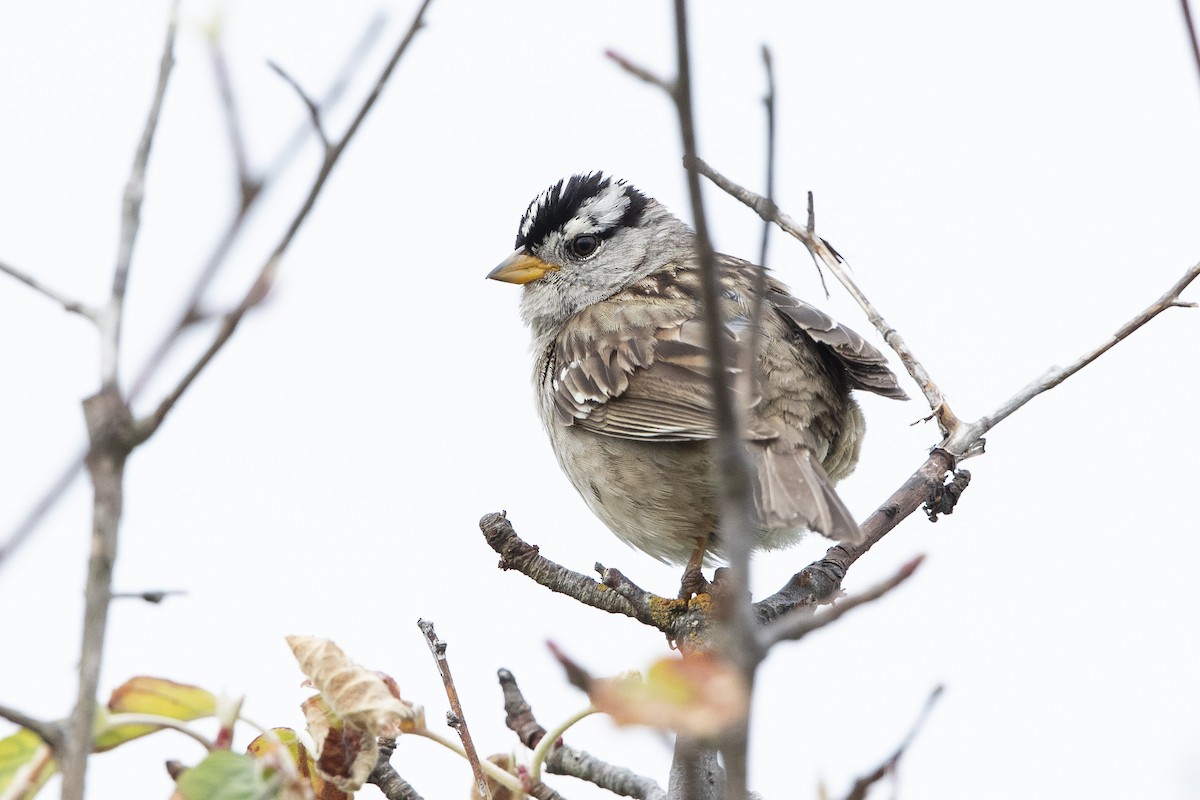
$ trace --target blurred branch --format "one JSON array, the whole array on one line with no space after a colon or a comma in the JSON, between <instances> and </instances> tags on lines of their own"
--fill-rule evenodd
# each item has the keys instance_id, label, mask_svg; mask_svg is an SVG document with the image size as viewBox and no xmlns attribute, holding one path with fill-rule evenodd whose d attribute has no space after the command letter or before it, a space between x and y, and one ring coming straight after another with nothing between
<instances>
[{"instance_id":1,"label":"blurred branch","mask_svg":"<svg viewBox=\"0 0 1200 800\"><path fill-rule=\"evenodd\" d=\"M308 95L295 78L274 61L268 61L268 67L289 84L302 101L308 110L312 127L322 143L327 155L332 146L323 126L319 105Z\"/></svg>"},{"instance_id":2,"label":"blurred branch","mask_svg":"<svg viewBox=\"0 0 1200 800\"><path fill-rule=\"evenodd\" d=\"M704 345L711 355L709 367L713 418L717 434L713 447L714 470L722 479L716 482L718 531L729 561L728 590L722 592L716 611L722 622L718 648L730 662L738 665L750 685L758 665L754 621L750 604L749 581L750 555L755 530L752 488L752 469L743 443L745 426L744 411L734 403L732 387L724 378L731 361L720 304L720 289L715 254L708 228L699 176L692 89L686 0L674 0L676 56L676 77L671 83L654 77L648 70L637 68L627 59L614 56L614 60L630 73L667 91L677 112L695 235L695 254L701 274L701 307L704 324ZM737 729L724 738L722 748L728 780L725 792L730 800L744 800L747 796L747 764L748 714ZM697 786L676 780L679 757L692 755L689 750L677 748L669 793L671 797L700 797L691 793Z\"/></svg>"},{"instance_id":3,"label":"blurred branch","mask_svg":"<svg viewBox=\"0 0 1200 800\"><path fill-rule=\"evenodd\" d=\"M771 622L760 631L760 647L764 654L775 644L781 641L797 640L814 631L834 622L842 616L857 607L880 598L910 577L921 564L923 557L918 557L904 565L894 575L857 595L834 603L828 611L817 615L815 607L810 606L797 608Z\"/></svg>"},{"instance_id":4,"label":"blurred branch","mask_svg":"<svg viewBox=\"0 0 1200 800\"><path fill-rule=\"evenodd\" d=\"M64 740L65 729L62 722L48 722L34 718L14 708L0 704L0 716L21 727L30 730L45 742L56 754L60 753Z\"/></svg>"},{"instance_id":5,"label":"blurred branch","mask_svg":"<svg viewBox=\"0 0 1200 800\"><path fill-rule=\"evenodd\" d=\"M234 159L240 195L240 202L243 207L248 206L262 189L262 181L253 177L249 165L241 122L227 62L218 37L219 33L210 38L210 57L221 103L231 152Z\"/></svg>"},{"instance_id":6,"label":"blurred branch","mask_svg":"<svg viewBox=\"0 0 1200 800\"><path fill-rule=\"evenodd\" d=\"M1185 26L1198 76L1200 76L1200 42L1198 42L1196 29L1191 12L1189 0L1180 0Z\"/></svg>"},{"instance_id":7,"label":"blurred branch","mask_svg":"<svg viewBox=\"0 0 1200 800\"><path fill-rule=\"evenodd\" d=\"M259 183L259 191L251 192L241 191L241 203L207 258L173 326L162 338L128 390L127 399L131 403L140 396L149 381L156 373L179 338L195 321L204 318L200 306L204 295L241 232L250 212L264 193L288 167L310 134L310 127L307 122L295 131L278 153ZM83 468L87 450L82 446L67 462L59 476L20 522L0 548L0 569L32 533L42 519L69 488ZM376 15L371 21L343 65L341 71L323 98L323 106L327 107L339 101L352 76L383 28L384 18ZM227 115L235 112L226 108Z\"/></svg>"},{"instance_id":8,"label":"blurred branch","mask_svg":"<svg viewBox=\"0 0 1200 800\"><path fill-rule=\"evenodd\" d=\"M82 402L89 443L86 464L93 486L93 520L84 597L85 607L80 649L77 696L68 721L62 748L58 752L63 777L62 800L83 800L87 762L91 751L100 671L102 663L123 503L123 477L127 457L138 442L132 434L132 416L120 390L118 370L125 297L133 251L139 230L146 170L173 64L179 2L175 0L171 6L155 92L123 194L121 230L110 298L97 319L100 339L100 392Z\"/></svg>"},{"instance_id":9,"label":"blurred branch","mask_svg":"<svg viewBox=\"0 0 1200 800\"><path fill-rule=\"evenodd\" d=\"M181 397L231 337L246 314L264 299L273 287L284 255L313 208L326 182L344 150L352 140L375 103L387 81L419 30L424 26L423 17L432 0L423 0L416 13L410 26L341 137L326 148L323 163L314 180L304 201L271 254L267 258L240 303L222 317L216 334L208 347L173 389L163 399L153 413L138 422L139 431L145 436L151 435L162 423Z\"/></svg>"},{"instance_id":10,"label":"blurred branch","mask_svg":"<svg viewBox=\"0 0 1200 800\"><path fill-rule=\"evenodd\" d=\"M117 258L114 270L111 294L107 307L102 311L99 323L101 328L101 390L118 387L118 366L125 297L134 249L140 229L140 216L145 193L145 175L161 112L170 75L174 65L174 44L176 35L179 0L173 0L169 14L167 38L161 58L156 89L124 192L122 203L122 221Z\"/></svg>"},{"instance_id":11,"label":"blurred branch","mask_svg":"<svg viewBox=\"0 0 1200 800\"><path fill-rule=\"evenodd\" d=\"M491 796L472 737L471 737L446 656L447 644L438 637L431 621L419 619L417 623L425 637L443 682L451 710L447 717L448 723L459 735L467 759L471 766L476 782L476 790L482 799L489 800Z\"/></svg>"},{"instance_id":12,"label":"blurred branch","mask_svg":"<svg viewBox=\"0 0 1200 800\"><path fill-rule=\"evenodd\" d=\"M560 742L551 746L545 761L546 768L550 773L570 776L586 781L616 794L643 800L666 800L666 793L656 782L647 777L636 774L626 768L607 763L585 752ZM511 671L500 669L498 675L504 698L507 725L528 749L536 749L546 735L546 730L537 722Z\"/></svg>"},{"instance_id":13,"label":"blurred branch","mask_svg":"<svg viewBox=\"0 0 1200 800\"><path fill-rule=\"evenodd\" d=\"M761 52L767 84L767 91L763 98L766 127L766 159L765 196L768 202L773 204L775 193L776 149L776 97L772 55L768 46L763 44ZM769 236L772 226L770 221L763 219L763 229L758 264L763 268L760 274L765 275L768 254ZM763 287L758 285L756 297L761 299L763 292Z\"/></svg>"},{"instance_id":14,"label":"blurred branch","mask_svg":"<svg viewBox=\"0 0 1200 800\"><path fill-rule=\"evenodd\" d=\"M851 790L844 800L867 800L868 789L888 774L894 772L900 760L919 732L928 718L934 706L943 692L943 686L939 685L930 694L912 726L897 748L880 766L870 773L856 780Z\"/></svg>"},{"instance_id":15,"label":"blurred branch","mask_svg":"<svg viewBox=\"0 0 1200 800\"><path fill-rule=\"evenodd\" d=\"M266 296L273 284L280 260L310 211L332 168L378 98L380 91L417 31L430 0L423 1L407 33L340 140L325 151L323 163L303 205L238 307L223 316L214 342L150 417L135 423L129 403L182 330L198 318L199 300L241 227L250 205L260 192L247 190L248 172L244 155L236 156L243 200L233 222L201 275L187 309L175 330L169 333L128 397L122 396L118 371L124 303L143 202L146 170L172 67L178 2L172 7L156 89L123 195L121 231L110 300L95 316L101 339L101 390L83 403L90 443L84 460L94 487L93 534L86 589L78 693L61 753L64 799L77 800L83 796L109 605L114 596L111 588L123 500L124 466L130 453L156 431L180 396L232 334L241 318ZM12 537L2 552L6 558L25 537L50 503L39 503L30 518ZM223 96L235 149L242 141L228 81L224 75ZM77 467L61 477L51 498L70 484ZM29 285L45 290L29 278Z\"/></svg>"},{"instance_id":16,"label":"blurred branch","mask_svg":"<svg viewBox=\"0 0 1200 800\"><path fill-rule=\"evenodd\" d=\"M96 309L56 291L50 288L27 273L16 268L0 260L0 271L10 276L63 307L65 311L83 316L97 325L101 313Z\"/></svg>"}]
</instances>

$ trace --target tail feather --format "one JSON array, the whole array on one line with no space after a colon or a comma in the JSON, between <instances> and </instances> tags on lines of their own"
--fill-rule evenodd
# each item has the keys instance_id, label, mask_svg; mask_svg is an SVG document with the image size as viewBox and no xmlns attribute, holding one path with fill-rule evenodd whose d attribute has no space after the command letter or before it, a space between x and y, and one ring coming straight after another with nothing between
<instances>
[{"instance_id":1,"label":"tail feather","mask_svg":"<svg viewBox=\"0 0 1200 800\"><path fill-rule=\"evenodd\" d=\"M855 543L862 540L862 534L852 515L838 496L823 468L805 447L780 452L768 445L751 446L756 460L755 504L759 523L766 529L784 529L804 527L841 542Z\"/></svg>"}]
</instances>

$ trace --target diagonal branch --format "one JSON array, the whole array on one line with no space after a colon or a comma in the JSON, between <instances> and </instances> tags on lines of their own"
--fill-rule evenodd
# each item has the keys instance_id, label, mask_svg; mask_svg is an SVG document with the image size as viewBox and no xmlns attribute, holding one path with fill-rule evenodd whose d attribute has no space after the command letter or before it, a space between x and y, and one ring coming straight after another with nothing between
<instances>
[{"instance_id":1,"label":"diagonal branch","mask_svg":"<svg viewBox=\"0 0 1200 800\"><path fill-rule=\"evenodd\" d=\"M0 704L0 717L5 719L33 732L47 744L56 753L60 752L64 741L65 728L62 722L48 722L32 717L17 709Z\"/></svg>"},{"instance_id":2,"label":"diagonal branch","mask_svg":"<svg viewBox=\"0 0 1200 800\"><path fill-rule=\"evenodd\" d=\"M877 600L908 579L922 563L922 557L918 557L902 566L895 574L853 597L837 602L826 612L817 615L814 607L800 607L773 621L759 631L760 647L764 653L775 644L782 641L797 640L835 621L858 606Z\"/></svg>"},{"instance_id":3,"label":"diagonal branch","mask_svg":"<svg viewBox=\"0 0 1200 800\"><path fill-rule=\"evenodd\" d=\"M274 61L268 61L268 66L293 89L300 98L308 110L311 124L315 132L322 143L326 154L331 149L332 145L324 129L319 104L307 94L294 77Z\"/></svg>"},{"instance_id":4,"label":"diagonal branch","mask_svg":"<svg viewBox=\"0 0 1200 800\"><path fill-rule=\"evenodd\" d=\"M856 780L851 790L844 800L867 800L868 792L871 786L876 783L888 774L894 772L900 760L927 720L933 708L943 691L943 686L939 685L930 694L910 729L894 752L878 767L870 773Z\"/></svg>"},{"instance_id":5,"label":"diagonal branch","mask_svg":"<svg viewBox=\"0 0 1200 800\"><path fill-rule=\"evenodd\" d=\"M1181 7L1192 53L1194 62L1197 69L1198 75L1200 75L1200 41L1198 41L1196 29L1191 12L1189 0L1180 0Z\"/></svg>"},{"instance_id":6,"label":"diagonal branch","mask_svg":"<svg viewBox=\"0 0 1200 800\"><path fill-rule=\"evenodd\" d=\"M439 638L431 621L419 619L417 623L425 637L443 683L451 709L447 717L449 725L456 730L459 735L466 757L472 769L476 783L475 789L483 800L490 800L491 796L479 757L469 730L446 655L447 644Z\"/></svg>"},{"instance_id":7,"label":"diagonal branch","mask_svg":"<svg viewBox=\"0 0 1200 800\"><path fill-rule=\"evenodd\" d=\"M545 761L546 768L550 773L570 776L586 781L616 794L642 800L666 800L666 792L651 778L639 775L626 768L605 762L588 753L560 742L553 742ZM546 729L537 722L530 706L510 670L500 669L498 675L504 698L507 725L527 748L533 750L545 745Z\"/></svg>"},{"instance_id":8,"label":"diagonal branch","mask_svg":"<svg viewBox=\"0 0 1200 800\"><path fill-rule=\"evenodd\" d=\"M1088 365L1163 312L1171 308L1194 308L1196 303L1180 301L1181 294L1200 274L1200 262L1197 262L1166 292L1120 328L1105 341L1065 367L1050 370L1041 377L1026 386L1003 403L991 414L955 432L942 446L956 454L964 453L982 439L983 435L1035 397L1055 387Z\"/></svg>"},{"instance_id":9,"label":"diagonal branch","mask_svg":"<svg viewBox=\"0 0 1200 800\"><path fill-rule=\"evenodd\" d=\"M765 220L772 222L797 239L834 274L860 306L891 348L897 353L908 372L920 387L944 432L955 431L961 424L951 411L940 389L897 331L888 324L843 267L844 261L826 241L817 235L811 224L813 214L810 206L810 226L803 227L781 210L768 198L763 197L733 182L704 162L700 160L695 167L721 189L751 208Z\"/></svg>"},{"instance_id":10,"label":"diagonal branch","mask_svg":"<svg viewBox=\"0 0 1200 800\"><path fill-rule=\"evenodd\" d=\"M288 167L309 135L309 126L305 124L298 128L276 155L259 184L259 191L241 191L241 204L206 259L173 326L157 344L126 393L130 403L139 397L184 332L197 320L202 318L201 305L203 297L242 231L250 212L264 192ZM57 479L37 501L0 548L0 568L30 536L44 517L73 483L83 468L87 450L82 446L66 464ZM377 15L372 20L344 63L339 73L322 99L323 108L339 101L366 54L383 29L384 19ZM234 112L227 107L226 115Z\"/></svg>"},{"instance_id":11,"label":"diagonal branch","mask_svg":"<svg viewBox=\"0 0 1200 800\"><path fill-rule=\"evenodd\" d=\"M40 282L31 275L0 260L0 271L10 276L63 307L64 311L81 315L94 323L98 323L99 315L98 310L79 301L72 299Z\"/></svg>"},{"instance_id":12,"label":"diagonal branch","mask_svg":"<svg viewBox=\"0 0 1200 800\"><path fill-rule=\"evenodd\" d=\"M266 259L248 290L236 307L222 316L217 331L209 345L176 385L160 402L155 411L138 423L139 434L144 439L155 432L182 396L232 336L246 314L264 300L273 287L284 255L313 208L319 195L343 152L355 135L381 93L382 89L419 30L423 27L423 17L432 0L423 0L409 28L378 77L342 137L326 149L323 163L315 178L303 203L272 252Z\"/></svg>"}]
</instances>

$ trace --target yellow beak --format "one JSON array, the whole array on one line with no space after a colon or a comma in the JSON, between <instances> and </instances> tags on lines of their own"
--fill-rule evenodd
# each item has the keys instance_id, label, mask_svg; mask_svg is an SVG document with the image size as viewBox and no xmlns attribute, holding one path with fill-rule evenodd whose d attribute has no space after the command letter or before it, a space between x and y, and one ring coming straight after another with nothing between
<instances>
[{"instance_id":1,"label":"yellow beak","mask_svg":"<svg viewBox=\"0 0 1200 800\"><path fill-rule=\"evenodd\" d=\"M490 279L517 284L525 284L542 278L546 272L557 270L557 266L549 265L538 258L525 252L522 247L513 253L486 276Z\"/></svg>"}]
</instances>

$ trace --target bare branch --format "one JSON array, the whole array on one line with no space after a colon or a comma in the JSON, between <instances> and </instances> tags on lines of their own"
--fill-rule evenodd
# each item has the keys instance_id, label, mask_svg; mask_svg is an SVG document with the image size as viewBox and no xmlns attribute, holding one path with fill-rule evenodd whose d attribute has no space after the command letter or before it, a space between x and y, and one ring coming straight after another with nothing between
<instances>
[{"instance_id":1,"label":"bare branch","mask_svg":"<svg viewBox=\"0 0 1200 800\"><path fill-rule=\"evenodd\" d=\"M775 193L776 149L776 97L772 55L769 47L764 44L761 51L767 84L767 90L763 100L766 125L766 159L765 196L768 202L773 203ZM769 236L772 225L770 221L763 219L763 230L758 264L764 268L764 277L768 254ZM763 295L763 288L760 284L756 287L758 299Z\"/></svg>"},{"instance_id":2,"label":"bare branch","mask_svg":"<svg viewBox=\"0 0 1200 800\"><path fill-rule=\"evenodd\" d=\"M321 141L327 154L330 150L332 145L324 129L318 104L308 95L295 78L274 61L268 61L268 66L286 82L290 85L305 105L308 110L313 127Z\"/></svg>"},{"instance_id":3,"label":"bare branch","mask_svg":"<svg viewBox=\"0 0 1200 800\"><path fill-rule=\"evenodd\" d=\"M1088 365L1160 314L1170 308L1183 307L1195 307L1194 303L1179 300L1181 294L1200 274L1200 262L1197 262L1163 295L1126 323L1107 340L1066 367L1051 370L1025 387L1002 404L996 411L952 435L943 446L957 455L976 442L987 432L1038 395L1055 387Z\"/></svg>"},{"instance_id":4,"label":"bare branch","mask_svg":"<svg viewBox=\"0 0 1200 800\"><path fill-rule=\"evenodd\" d=\"M63 800L83 800L87 763L92 747L96 702L107 627L107 615L112 599L112 578L117 552L123 501L123 477L127 457L137 443L132 434L132 416L118 384L120 338L126 290L134 245L139 231L146 169L173 64L179 1L175 0L171 7L155 92L124 192L121 232L110 299L98 318L101 358L100 391L83 402L89 440L86 464L94 490L92 535L84 593L85 601L77 693L59 759L63 774L62 793Z\"/></svg>"},{"instance_id":5,"label":"bare branch","mask_svg":"<svg viewBox=\"0 0 1200 800\"><path fill-rule=\"evenodd\" d=\"M698 170L720 188L754 210L765 220L772 222L797 239L834 274L860 306L891 348L897 353L906 369L920 387L944 432L956 431L961 424L951 411L942 392L896 330L888 325L843 267L844 261L826 241L815 234L811 226L815 216L810 202L809 212L810 228L802 227L769 200L733 182L701 160L696 165Z\"/></svg>"},{"instance_id":6,"label":"bare branch","mask_svg":"<svg viewBox=\"0 0 1200 800\"><path fill-rule=\"evenodd\" d=\"M59 499L70 487L82 469L84 459L86 455L86 448L81 448L50 487L13 531L0 548L0 570L36 529L39 522L57 503Z\"/></svg>"},{"instance_id":7,"label":"bare branch","mask_svg":"<svg viewBox=\"0 0 1200 800\"><path fill-rule=\"evenodd\" d=\"M45 742L55 753L60 753L64 742L65 727L62 722L48 722L34 718L16 709L0 703L0 716L21 727L30 730Z\"/></svg>"},{"instance_id":8,"label":"bare branch","mask_svg":"<svg viewBox=\"0 0 1200 800\"><path fill-rule=\"evenodd\" d=\"M502 557L498 567L505 570L514 569L553 591L569 596L584 604L612 613L638 618L638 610L621 594L585 575L572 571L540 555L537 546L528 544L519 537L503 512L486 514L479 523L487 543Z\"/></svg>"},{"instance_id":9,"label":"bare branch","mask_svg":"<svg viewBox=\"0 0 1200 800\"><path fill-rule=\"evenodd\" d=\"M420 618L417 623L425 637L442 679L451 709L448 719L449 723L458 733L476 781L476 788L481 798L490 800L491 796L480 760L471 737L446 656L447 644L437 636L432 622Z\"/></svg>"},{"instance_id":10,"label":"bare branch","mask_svg":"<svg viewBox=\"0 0 1200 800\"><path fill-rule=\"evenodd\" d=\"M864 539L856 545L838 544L829 548L823 558L810 564L794 575L779 592L753 605L760 625L765 625L792 609L831 601L836 594L849 567L902 521L916 510L942 485L943 476L954 467L955 458L943 449L935 449L917 471L873 513L860 526Z\"/></svg>"},{"instance_id":11,"label":"bare branch","mask_svg":"<svg viewBox=\"0 0 1200 800\"><path fill-rule=\"evenodd\" d=\"M139 433L144 439L154 433L182 396L231 337L246 314L263 300L273 288L282 259L294 238L306 220L339 158L356 133L377 99L381 91L418 31L423 27L423 17L432 0L423 0L409 28L378 77L367 97L363 101L349 126L338 141L327 147L323 164L315 178L303 203L239 304L224 316L213 339L203 353L171 391L166 395L152 414L138 422Z\"/></svg>"},{"instance_id":12,"label":"bare branch","mask_svg":"<svg viewBox=\"0 0 1200 800\"><path fill-rule=\"evenodd\" d=\"M1185 27L1188 35L1195 64L1199 75L1200 75L1200 42L1198 42L1196 28L1191 13L1189 0L1179 0L1184 17Z\"/></svg>"},{"instance_id":13,"label":"bare branch","mask_svg":"<svg viewBox=\"0 0 1200 800\"><path fill-rule=\"evenodd\" d=\"M759 259L753 282L748 331L749 346L744 348L738 374L742 384L738 393L744 397L751 397L754 393L751 383L759 376L758 364L760 336L767 278L767 260L771 222L764 220ZM770 49L764 44L761 51L767 80L767 92L763 99L766 119L766 166L765 171L766 197L773 205L775 172L775 84Z\"/></svg>"},{"instance_id":14,"label":"bare branch","mask_svg":"<svg viewBox=\"0 0 1200 800\"><path fill-rule=\"evenodd\" d=\"M242 207L249 205L262 187L262 182L251 175L240 118L226 59L219 40L219 34L214 34L210 40L210 57L221 102L230 147L234 160Z\"/></svg>"},{"instance_id":15,"label":"bare branch","mask_svg":"<svg viewBox=\"0 0 1200 800\"><path fill-rule=\"evenodd\" d=\"M144 194L146 170L174 60L173 49L176 35L179 0L174 0L171 7L166 41L161 58L156 89L124 192L122 207L122 224L110 300L101 317L101 366L102 388L118 386L118 364L125 295L134 248L140 228L140 217Z\"/></svg>"},{"instance_id":16,"label":"bare branch","mask_svg":"<svg viewBox=\"0 0 1200 800\"><path fill-rule=\"evenodd\" d=\"M748 685L752 685L760 651L753 647L756 635L749 590L750 555L755 530L752 494L752 469L743 443L745 429L744 410L734 403L732 386L724 379L731 361L720 311L720 289L715 255L705 213L699 175L696 168L698 160L692 96L686 0L675 0L677 74L672 95L677 110L695 233L696 256L700 267L705 346L711 355L709 367L714 422L717 430L714 452L714 470L722 477L717 483L718 536L724 544L730 568L727 591L716 609L722 622L720 650L727 659L742 670ZM732 800L744 800L748 795L747 753L749 714L723 739L722 750L727 777L725 796ZM697 797L689 790L682 797Z\"/></svg>"},{"instance_id":17,"label":"bare branch","mask_svg":"<svg viewBox=\"0 0 1200 800\"><path fill-rule=\"evenodd\" d=\"M709 744L691 737L680 735L676 738L668 785L668 799L673 800L717 800L725 797L726 777L718 761L716 749Z\"/></svg>"},{"instance_id":18,"label":"bare branch","mask_svg":"<svg viewBox=\"0 0 1200 800\"><path fill-rule=\"evenodd\" d=\"M835 621L848 612L861 605L874 601L886 594L909 578L921 564L923 557L918 557L902 566L897 573L854 597L836 602L830 610L818 615L813 607L799 608L775 620L760 631L760 646L764 652L779 641L796 640Z\"/></svg>"},{"instance_id":19,"label":"bare branch","mask_svg":"<svg viewBox=\"0 0 1200 800\"><path fill-rule=\"evenodd\" d=\"M248 194L243 191L241 204L207 258L173 326L159 343L131 386L128 395L131 400L137 398L161 365L181 334L197 320L205 318L201 305L203 297L240 233L251 209L262 195L262 190L274 184L276 180L287 168L311 133L311 126L306 123L298 126L288 141L280 150L260 182L259 191ZM339 74L322 100L323 107L329 107L340 99L350 79L383 28L383 17L375 16L348 56Z\"/></svg>"},{"instance_id":20,"label":"bare branch","mask_svg":"<svg viewBox=\"0 0 1200 800\"><path fill-rule=\"evenodd\" d=\"M606 50L605 55L634 77L659 88L673 96L676 92L673 84L651 72L612 50Z\"/></svg>"},{"instance_id":21,"label":"bare branch","mask_svg":"<svg viewBox=\"0 0 1200 800\"><path fill-rule=\"evenodd\" d=\"M919 732L928 718L934 706L941 695L944 687L939 684L930 694L913 724L897 748L876 770L856 780L845 800L867 800L867 794L871 786L875 784L889 773L894 771L900 760Z\"/></svg>"},{"instance_id":22,"label":"bare branch","mask_svg":"<svg viewBox=\"0 0 1200 800\"><path fill-rule=\"evenodd\" d=\"M99 316L98 310L48 287L27 273L16 268L0 260L0 271L10 276L63 307L66 312L78 314L98 324Z\"/></svg>"},{"instance_id":23,"label":"bare branch","mask_svg":"<svg viewBox=\"0 0 1200 800\"><path fill-rule=\"evenodd\" d=\"M408 783L400 776L390 762L396 743L395 738L385 737L379 737L378 742L379 753L376 764L366 782L376 785L388 800L423 800L422 796Z\"/></svg>"},{"instance_id":24,"label":"bare branch","mask_svg":"<svg viewBox=\"0 0 1200 800\"><path fill-rule=\"evenodd\" d=\"M666 800L666 793L656 782L622 767L607 763L585 752L559 742L552 746L545 760L546 769L553 774L566 775L587 781L616 794L643 800ZM527 748L532 750L539 747L547 731L537 722L530 707L511 672L502 668L497 674L503 693L507 725Z\"/></svg>"},{"instance_id":25,"label":"bare branch","mask_svg":"<svg viewBox=\"0 0 1200 800\"><path fill-rule=\"evenodd\" d=\"M298 128L277 154L256 192L242 191L242 203L206 260L174 325L159 342L126 393L130 402L139 397L183 332L195 321L204 317L200 309L202 298L243 228L249 212L261 194L261 189L272 184L288 166L310 134L310 125L304 124ZM80 448L79 452L67 465L57 479L30 510L0 549L0 567L36 529L41 520L70 486L83 468L87 448ZM339 73L322 99L322 105L328 107L340 99L357 68L384 27L385 18L378 14L371 21L345 61Z\"/></svg>"}]
</instances>

